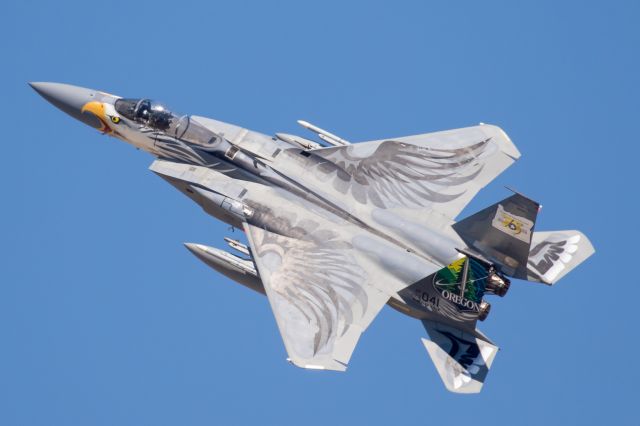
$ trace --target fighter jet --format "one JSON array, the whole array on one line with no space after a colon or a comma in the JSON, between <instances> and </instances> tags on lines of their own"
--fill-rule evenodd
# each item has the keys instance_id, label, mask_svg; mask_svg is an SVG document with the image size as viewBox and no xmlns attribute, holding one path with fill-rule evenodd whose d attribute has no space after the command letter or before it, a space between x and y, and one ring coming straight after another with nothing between
<instances>
[{"instance_id":1,"label":"fighter jet","mask_svg":"<svg viewBox=\"0 0 640 426\"><path fill-rule=\"evenodd\" d=\"M186 243L188 250L212 268L235 281L267 296L291 364L308 369L345 371L359 338L385 304L422 322L430 339L421 339L447 389L459 393L479 393L499 348L475 326L488 317L490 306L487 298L507 295L512 278L552 285L595 252L589 240L578 230L534 232L540 204L518 192L460 221L457 216L476 194L521 156L503 129L489 124L425 134L353 143L302 120L299 124L317 135L318 141L280 132L272 136L213 119L175 113L162 104L146 98L124 98L96 90L58 83L29 83L41 96L63 111L104 134L115 137L155 156L150 168L212 216L246 233L246 243L225 237L234 253L202 244Z\"/></svg>"}]
</instances>

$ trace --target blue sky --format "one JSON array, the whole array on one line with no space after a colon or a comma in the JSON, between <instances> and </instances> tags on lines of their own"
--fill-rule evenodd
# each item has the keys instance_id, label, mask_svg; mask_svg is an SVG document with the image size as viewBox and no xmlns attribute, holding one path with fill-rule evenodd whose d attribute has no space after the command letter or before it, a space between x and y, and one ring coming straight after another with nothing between
<instances>
[{"instance_id":1,"label":"blue sky","mask_svg":"<svg viewBox=\"0 0 640 426\"><path fill-rule=\"evenodd\" d=\"M453 424L637 424L639 331L636 326L640 290L635 265L638 245L637 200L640 35L638 2L231 2L51 2L13 2L4 5L0 28L3 147L0 265L0 425L74 425L347 424ZM262 131L305 134L294 121L303 118L355 142L488 123L503 126L522 153L522 159L478 195L465 211L466 215L507 196L507 184L544 204L537 229L578 229L589 235L598 253L554 287L515 282L506 298L494 301L491 315L480 327L502 347L481 395L451 395L444 388L419 338L426 336L420 324L386 307L364 335L345 374L307 371L290 366L266 300L208 269L181 246L187 240L221 247L229 231L148 170L151 157L70 119L28 88L27 81L57 81L92 87L126 96L159 98L177 111L209 116Z\"/></svg>"}]
</instances>

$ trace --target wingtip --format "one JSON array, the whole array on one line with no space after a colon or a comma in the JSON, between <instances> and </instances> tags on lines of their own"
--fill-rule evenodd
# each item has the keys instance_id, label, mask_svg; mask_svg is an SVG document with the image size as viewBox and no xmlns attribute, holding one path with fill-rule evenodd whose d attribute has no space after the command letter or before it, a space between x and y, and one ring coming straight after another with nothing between
<instances>
[{"instance_id":1,"label":"wingtip","mask_svg":"<svg viewBox=\"0 0 640 426\"><path fill-rule=\"evenodd\" d=\"M520 152L506 132L501 127L492 124L480 123L479 126L489 137L493 133L501 142L501 148L502 152L514 161L517 161L521 156Z\"/></svg>"}]
</instances>

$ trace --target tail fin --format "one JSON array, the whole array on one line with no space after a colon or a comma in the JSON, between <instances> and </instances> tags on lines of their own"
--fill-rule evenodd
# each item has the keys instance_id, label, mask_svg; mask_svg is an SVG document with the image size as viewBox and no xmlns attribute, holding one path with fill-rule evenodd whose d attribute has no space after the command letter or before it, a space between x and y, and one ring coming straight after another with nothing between
<instances>
[{"instance_id":1,"label":"tail fin","mask_svg":"<svg viewBox=\"0 0 640 426\"><path fill-rule=\"evenodd\" d=\"M533 231L540 204L517 193L454 224L453 228L468 246L483 256L489 261L499 267L504 274L518 278L527 279L527 264Z\"/></svg>"},{"instance_id":2,"label":"tail fin","mask_svg":"<svg viewBox=\"0 0 640 426\"><path fill-rule=\"evenodd\" d=\"M593 254L595 250L587 237L579 231L572 230L568 231L534 232L527 264L527 280L552 285Z\"/></svg>"},{"instance_id":3,"label":"tail fin","mask_svg":"<svg viewBox=\"0 0 640 426\"><path fill-rule=\"evenodd\" d=\"M442 323L423 320L423 324L431 340L422 339L423 343L436 367L441 378L448 390L457 393L479 393L498 350L498 347L489 342L478 331L475 335Z\"/></svg>"}]
</instances>

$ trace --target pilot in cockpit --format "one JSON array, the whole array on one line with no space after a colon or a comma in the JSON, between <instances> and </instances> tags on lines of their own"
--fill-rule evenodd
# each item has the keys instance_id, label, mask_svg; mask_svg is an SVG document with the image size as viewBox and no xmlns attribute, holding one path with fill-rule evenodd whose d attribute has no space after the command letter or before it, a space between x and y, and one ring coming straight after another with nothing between
<instances>
[{"instance_id":1,"label":"pilot in cockpit","mask_svg":"<svg viewBox=\"0 0 640 426\"><path fill-rule=\"evenodd\" d=\"M115 109L121 115L146 127L154 129L165 133L180 140L209 148L217 147L217 143L221 142L223 138L211 130L194 121L187 115L179 116L173 113L162 104L149 99L140 99L123 98L115 100Z\"/></svg>"},{"instance_id":2,"label":"pilot in cockpit","mask_svg":"<svg viewBox=\"0 0 640 426\"><path fill-rule=\"evenodd\" d=\"M148 99L118 99L115 103L115 109L123 116L152 128L162 131L166 131L170 126L173 117L172 113L159 103Z\"/></svg>"}]
</instances>

